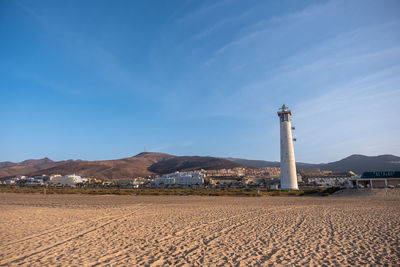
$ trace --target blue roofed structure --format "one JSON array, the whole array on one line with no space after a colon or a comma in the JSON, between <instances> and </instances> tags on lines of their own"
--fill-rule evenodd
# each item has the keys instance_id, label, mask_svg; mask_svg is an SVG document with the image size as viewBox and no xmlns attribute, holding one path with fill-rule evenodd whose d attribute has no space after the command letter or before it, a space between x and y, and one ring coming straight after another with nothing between
<instances>
[{"instance_id":1,"label":"blue roofed structure","mask_svg":"<svg viewBox=\"0 0 400 267\"><path fill-rule=\"evenodd\" d=\"M400 171L376 171L374 172L364 172L361 177L363 179L369 179L373 178L373 179L377 178L381 178L385 179L390 178L400 178Z\"/></svg>"}]
</instances>

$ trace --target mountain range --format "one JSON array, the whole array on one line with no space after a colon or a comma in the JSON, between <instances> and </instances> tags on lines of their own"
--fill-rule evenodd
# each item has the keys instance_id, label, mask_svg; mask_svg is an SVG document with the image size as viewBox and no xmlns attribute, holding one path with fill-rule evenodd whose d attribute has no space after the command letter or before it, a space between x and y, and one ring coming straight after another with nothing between
<instances>
[{"instance_id":1,"label":"mountain range","mask_svg":"<svg viewBox=\"0 0 400 267\"><path fill-rule=\"evenodd\" d=\"M5 162L0 162L0 178L21 175L61 174L64 175L73 173L87 177L94 177L105 180L116 179L128 179L139 176L145 176L169 173L177 171L182 171L206 169L216 169L240 167L247 167L240 163L221 158L209 157L187 156L176 156L163 153L151 152L144 152L135 156L116 160L93 161L73 160L55 162L47 158L35 160L27 160L19 163Z\"/></svg>"},{"instance_id":2,"label":"mountain range","mask_svg":"<svg viewBox=\"0 0 400 267\"><path fill-rule=\"evenodd\" d=\"M171 173L177 171L184 171L206 169L227 169L237 167L251 167L255 168L272 167L279 167L280 163L271 161L239 159L240 158L226 158L191 156L176 156L163 153L151 152L144 152L135 156L114 160L92 161L76 160L58 161L54 161L48 158L26 160L18 163L8 162L0 162L0 178L22 175L60 174L64 175L74 173L83 176L89 176L107 180L112 179L128 179L138 176L144 176ZM298 169L318 168L322 170L345 171L353 171L360 174L365 171L400 171L400 157L392 155L369 156L359 155L353 155L335 162L317 164L301 163L296 163Z\"/></svg>"},{"instance_id":3,"label":"mountain range","mask_svg":"<svg viewBox=\"0 0 400 267\"><path fill-rule=\"evenodd\" d=\"M315 164L296 162L296 169L310 169L317 168L323 170L330 170L340 172L352 171L356 173L361 174L367 171L400 171L400 157L391 155L368 156L355 154L340 160L328 163L323 163ZM273 161L253 160L242 159L234 158L228 158L228 159L244 165L257 168L272 167L280 167L280 162Z\"/></svg>"}]
</instances>

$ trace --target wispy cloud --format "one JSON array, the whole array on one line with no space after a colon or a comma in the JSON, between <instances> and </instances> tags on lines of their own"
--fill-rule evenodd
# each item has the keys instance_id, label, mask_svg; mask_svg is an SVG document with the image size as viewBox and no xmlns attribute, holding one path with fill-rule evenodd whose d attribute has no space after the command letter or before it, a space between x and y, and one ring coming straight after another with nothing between
<instances>
[{"instance_id":1,"label":"wispy cloud","mask_svg":"<svg viewBox=\"0 0 400 267\"><path fill-rule=\"evenodd\" d=\"M257 9L257 7L253 7L243 11L239 14L236 14L220 19L214 23L211 27L207 27L207 28L200 32L197 32L196 34L189 38L189 41L197 41L207 37L210 35L220 31L224 29L225 27L235 25L238 23L243 21L253 14L252 13Z\"/></svg>"},{"instance_id":2,"label":"wispy cloud","mask_svg":"<svg viewBox=\"0 0 400 267\"><path fill-rule=\"evenodd\" d=\"M400 133L400 127L394 122L400 112L400 108L397 103L400 98L400 64L391 68L383 70L340 86L327 89L325 93L297 104L293 107L295 111L294 122L297 126L296 134L299 139L297 144L299 157L304 161L309 161L313 159L315 154L325 153L325 158L333 160L339 155L344 156L354 153L378 154L387 153L396 153L400 147L395 137Z\"/></svg>"},{"instance_id":3,"label":"wispy cloud","mask_svg":"<svg viewBox=\"0 0 400 267\"><path fill-rule=\"evenodd\" d=\"M32 8L27 5L22 3L19 1L14 1L15 4L19 7L27 14L36 20L41 23L43 23L45 22L42 16L38 15L40 14Z\"/></svg>"},{"instance_id":4,"label":"wispy cloud","mask_svg":"<svg viewBox=\"0 0 400 267\"><path fill-rule=\"evenodd\" d=\"M331 91L333 86L340 86L344 83L352 82L355 79L360 82L360 75L368 76L369 75L378 75L379 71L373 65L382 64L386 68L390 68L392 63L393 69L397 69L396 63L400 62L400 46L397 45L391 46L388 43L385 48L380 45L373 45L366 41L376 32L387 32L388 36L397 25L392 23L363 28L351 31L351 32L330 38L300 51L293 55L289 55L285 58L281 58L279 64L274 65L272 69L268 69L268 65L262 65L258 67L265 69L264 75L259 77L236 89L220 101L221 105L228 108L222 108L224 115L243 116L250 118L254 117L254 114L263 114L262 109L270 104L275 103L274 98L279 101L289 93L296 95L300 87L307 91L304 93L313 91L317 94L321 91ZM305 84L311 82L315 83L321 80L320 88L314 88L315 84L308 89L301 85L282 90L286 81L295 80L301 81ZM355 73L346 78L333 77L331 73L344 73L345 70L351 73L358 69L359 74ZM236 67L242 68L250 63L242 60ZM360 70L371 64L370 70ZM316 77L316 75L322 76L325 80ZM281 88L279 92L273 88Z\"/></svg>"},{"instance_id":5,"label":"wispy cloud","mask_svg":"<svg viewBox=\"0 0 400 267\"><path fill-rule=\"evenodd\" d=\"M220 0L222 1L218 1L200 2L202 3L199 7L195 8L192 12L185 14L177 19L177 23L182 24L184 24L188 22L188 21L192 21L199 18L203 18L207 16L212 12L217 9L219 9L225 6L231 2L233 1L229 0ZM180 14L176 14L177 16Z\"/></svg>"},{"instance_id":6,"label":"wispy cloud","mask_svg":"<svg viewBox=\"0 0 400 267\"><path fill-rule=\"evenodd\" d=\"M24 3L15 0L16 5L27 14L39 23L41 27L40 32L48 43L60 50L67 51L70 56L68 63L76 65L77 69L86 72L88 76L96 76L99 81L103 81L112 85L113 91L123 91L135 94L144 94L148 88L144 88L138 85L137 79L137 75L124 64L122 59L117 56L109 49L102 44L95 40L70 27L68 21L57 20L56 17L42 16L38 11ZM26 76L32 76L32 79L47 87L52 88L57 91L62 92L83 95L85 90L88 95L92 95L92 90L99 90L94 88L95 84L90 85L85 87L83 91L76 88L71 88L71 81L56 80L57 78L30 74ZM63 55L60 55L61 64L65 63L62 60Z\"/></svg>"},{"instance_id":7,"label":"wispy cloud","mask_svg":"<svg viewBox=\"0 0 400 267\"><path fill-rule=\"evenodd\" d=\"M245 25L240 31L242 34L238 36L215 51L214 56L222 53L230 49L247 43L260 37L267 35L271 31L271 27L280 27L288 25L288 24L297 23L301 20L309 19L324 12L328 9L332 7L333 2L327 2L329 3L317 4L308 6L302 10L292 13L283 15L279 17L275 16L266 20L262 20L255 23L251 25Z\"/></svg>"},{"instance_id":8,"label":"wispy cloud","mask_svg":"<svg viewBox=\"0 0 400 267\"><path fill-rule=\"evenodd\" d=\"M95 69L101 73L101 77L118 86L117 88L124 89L129 89L140 90L135 81L135 74L126 67L114 54L107 50L103 47L99 46L94 46L91 56L93 57L92 60L97 63Z\"/></svg>"}]
</instances>

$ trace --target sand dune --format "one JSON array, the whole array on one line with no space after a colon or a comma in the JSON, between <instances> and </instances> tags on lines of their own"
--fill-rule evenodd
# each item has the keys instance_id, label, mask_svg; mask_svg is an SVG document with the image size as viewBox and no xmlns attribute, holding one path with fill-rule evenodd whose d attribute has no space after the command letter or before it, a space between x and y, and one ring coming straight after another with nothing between
<instances>
[{"instance_id":1,"label":"sand dune","mask_svg":"<svg viewBox=\"0 0 400 267\"><path fill-rule=\"evenodd\" d=\"M0 194L0 265L62 265L66 266L143 265L159 266L172 265L238 265L242 266L257 265L299 265L400 265L400 197L385 198L369 196L363 197L280 197L258 198L232 197L155 196L25 195L21 194Z\"/></svg>"}]
</instances>

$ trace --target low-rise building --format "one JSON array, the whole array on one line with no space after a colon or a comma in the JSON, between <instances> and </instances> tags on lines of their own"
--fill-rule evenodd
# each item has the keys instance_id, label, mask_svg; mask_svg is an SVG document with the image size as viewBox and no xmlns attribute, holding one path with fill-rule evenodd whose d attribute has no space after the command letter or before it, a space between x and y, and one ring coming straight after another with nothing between
<instances>
[{"instance_id":1,"label":"low-rise building","mask_svg":"<svg viewBox=\"0 0 400 267\"><path fill-rule=\"evenodd\" d=\"M216 177L211 177L209 180L209 184L213 186L236 186L241 187L245 185L245 179L242 177L234 176L228 177L230 176L222 176L218 177L218 176Z\"/></svg>"},{"instance_id":2,"label":"low-rise building","mask_svg":"<svg viewBox=\"0 0 400 267\"><path fill-rule=\"evenodd\" d=\"M68 186L76 186L77 183L82 183L83 181L82 177L74 174L69 174L71 175L63 175L65 176L58 175L54 175L50 176L49 184L55 185Z\"/></svg>"},{"instance_id":3,"label":"low-rise building","mask_svg":"<svg viewBox=\"0 0 400 267\"><path fill-rule=\"evenodd\" d=\"M154 179L154 183L155 185L160 187L173 186L180 186L184 187L193 186L202 186L204 183L205 174L199 171L195 171L191 172L177 172L170 174L163 175Z\"/></svg>"},{"instance_id":4,"label":"low-rise building","mask_svg":"<svg viewBox=\"0 0 400 267\"><path fill-rule=\"evenodd\" d=\"M348 186L350 179L356 174L350 171L348 172L336 172L317 169L303 169L299 171L298 180L301 176L302 181L307 185L322 186L326 187L339 186L339 187Z\"/></svg>"},{"instance_id":5,"label":"low-rise building","mask_svg":"<svg viewBox=\"0 0 400 267\"><path fill-rule=\"evenodd\" d=\"M357 188L373 188L396 187L400 187L400 171L377 171L373 172L365 172L360 176L362 177L353 177L350 182L350 186Z\"/></svg>"},{"instance_id":6,"label":"low-rise building","mask_svg":"<svg viewBox=\"0 0 400 267\"><path fill-rule=\"evenodd\" d=\"M308 179L308 184L314 184L320 186L328 187L339 186L346 186L348 185L351 178L352 177L311 177L309 178Z\"/></svg>"}]
</instances>

